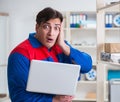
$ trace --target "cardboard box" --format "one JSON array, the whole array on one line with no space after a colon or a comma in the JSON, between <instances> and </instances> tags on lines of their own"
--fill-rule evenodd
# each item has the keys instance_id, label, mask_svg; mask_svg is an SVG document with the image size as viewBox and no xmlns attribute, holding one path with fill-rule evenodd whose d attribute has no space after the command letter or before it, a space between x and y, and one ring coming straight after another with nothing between
<instances>
[{"instance_id":1,"label":"cardboard box","mask_svg":"<svg viewBox=\"0 0 120 102\"><path fill-rule=\"evenodd\" d=\"M105 52L110 53L120 53L120 43L105 43Z\"/></svg>"},{"instance_id":2,"label":"cardboard box","mask_svg":"<svg viewBox=\"0 0 120 102\"><path fill-rule=\"evenodd\" d=\"M94 92L89 92L86 94L86 98L89 99L96 99L96 93Z\"/></svg>"}]
</instances>

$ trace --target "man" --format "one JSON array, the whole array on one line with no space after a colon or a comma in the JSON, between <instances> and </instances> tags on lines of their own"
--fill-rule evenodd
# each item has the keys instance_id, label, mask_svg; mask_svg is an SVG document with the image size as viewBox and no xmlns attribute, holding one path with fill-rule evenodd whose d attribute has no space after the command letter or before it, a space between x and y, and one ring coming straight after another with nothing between
<instances>
[{"instance_id":1,"label":"man","mask_svg":"<svg viewBox=\"0 0 120 102\"><path fill-rule=\"evenodd\" d=\"M60 12L49 7L45 8L38 13L36 17L36 32L29 35L29 38L24 41L21 43L16 47L13 50L10 54L8 61L8 82L10 98L12 101L13 102L71 102L73 98L73 96L55 95L51 94L37 93L27 92L26 89L27 82L29 69L31 60L33 59L49 61L63 63L68 63L72 64L73 63L77 64L81 66L81 73L85 73L89 71L92 67L92 62L91 57L87 54L83 52L81 52L76 49L75 49L69 45L65 40L64 42L64 35L62 26L63 18L62 14Z\"/></svg>"}]
</instances>

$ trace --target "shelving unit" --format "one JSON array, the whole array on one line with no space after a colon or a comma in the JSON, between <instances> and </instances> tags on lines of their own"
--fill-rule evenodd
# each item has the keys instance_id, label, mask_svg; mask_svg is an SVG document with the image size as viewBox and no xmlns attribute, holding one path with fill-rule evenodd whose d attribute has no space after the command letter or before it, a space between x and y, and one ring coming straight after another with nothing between
<instances>
[{"instance_id":1,"label":"shelving unit","mask_svg":"<svg viewBox=\"0 0 120 102\"><path fill-rule=\"evenodd\" d=\"M96 97L96 81L81 81L78 83L77 90L75 97L73 101L74 101L77 102L75 101L84 102L96 102L96 98L93 97Z\"/></svg>"},{"instance_id":2,"label":"shelving unit","mask_svg":"<svg viewBox=\"0 0 120 102\"><path fill-rule=\"evenodd\" d=\"M71 11L67 12L63 12L64 18L64 26L65 40L66 40L74 47L81 51L82 51L86 52L92 56L93 61L93 65L96 66L96 52L97 51L96 46L97 41L96 40L97 35L96 34L96 12L91 12L87 11L83 12L79 11L75 12L77 11ZM77 87L77 91L74 99L73 102L78 102L76 101L83 102L96 102L96 88L97 88L96 84L96 80L93 81L87 80L85 75L81 75L81 79L78 84ZM77 23L79 21L74 19L78 19L77 17L75 18L76 14L78 16L83 16L85 15L87 20L82 23L84 24L78 23L82 25L80 25L76 27L71 27L71 15L75 17L72 18L73 22L72 23L74 26L76 22ZM96 67L95 66L95 71L96 69ZM81 20L81 17L79 18ZM90 95L91 93L91 97Z\"/></svg>"},{"instance_id":3,"label":"shelving unit","mask_svg":"<svg viewBox=\"0 0 120 102\"><path fill-rule=\"evenodd\" d=\"M9 16L7 13L0 13L0 37L1 35L0 40L0 60L1 58L0 63L0 100L1 100L7 96L8 95L7 84L7 59L8 51L9 42L8 38L9 40L8 31L8 27L9 23L8 25L9 19L8 20Z\"/></svg>"},{"instance_id":4,"label":"shelving unit","mask_svg":"<svg viewBox=\"0 0 120 102\"><path fill-rule=\"evenodd\" d=\"M104 52L104 46L105 42L110 42L114 43L115 42L119 42L120 44L120 27L106 28L105 27L105 14L109 12L116 13L117 11L120 15L120 2L115 3L108 5L105 6L105 1L103 0L97 0L97 61L98 59L97 64L97 102L109 102L109 96L108 98L109 93L107 77L107 73L108 69L117 70L115 69L120 70L120 64L116 63L101 61L100 60L100 56L101 52Z\"/></svg>"},{"instance_id":5,"label":"shelving unit","mask_svg":"<svg viewBox=\"0 0 120 102\"><path fill-rule=\"evenodd\" d=\"M74 47L82 51L84 51L88 53L92 56L94 66L95 65L96 65L96 41L97 43L96 39L96 35L97 37L96 32L96 12L87 12L89 11L83 12L78 11L80 12L69 11L71 12L64 12L64 14L63 14L65 19L64 24L65 22L64 26L65 24L65 39ZM86 15L87 17L86 16L86 20L83 27L83 24L82 27L70 27L71 21L71 15ZM77 22L75 21L74 20L74 16L73 18L73 23Z\"/></svg>"}]
</instances>

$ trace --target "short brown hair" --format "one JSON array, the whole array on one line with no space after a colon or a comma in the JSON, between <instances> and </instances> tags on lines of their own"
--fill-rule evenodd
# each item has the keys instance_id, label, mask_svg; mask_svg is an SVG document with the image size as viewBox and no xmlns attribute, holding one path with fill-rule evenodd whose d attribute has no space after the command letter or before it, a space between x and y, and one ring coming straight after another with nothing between
<instances>
[{"instance_id":1,"label":"short brown hair","mask_svg":"<svg viewBox=\"0 0 120 102\"><path fill-rule=\"evenodd\" d=\"M48 8L45 8L38 13L36 17L36 22L37 24L41 24L42 22L45 23L47 21L51 19L59 18L62 23L63 19L63 15L58 11L50 7L46 7Z\"/></svg>"}]
</instances>

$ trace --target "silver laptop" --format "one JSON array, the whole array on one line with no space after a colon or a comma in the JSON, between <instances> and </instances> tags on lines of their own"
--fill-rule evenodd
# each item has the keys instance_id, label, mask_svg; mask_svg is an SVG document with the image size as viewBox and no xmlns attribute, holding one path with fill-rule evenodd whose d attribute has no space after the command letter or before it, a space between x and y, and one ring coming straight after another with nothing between
<instances>
[{"instance_id":1,"label":"silver laptop","mask_svg":"<svg viewBox=\"0 0 120 102\"><path fill-rule=\"evenodd\" d=\"M52 94L67 95L75 95L78 79L80 71L80 67L79 65L67 64L60 63L54 62L42 61L36 60L32 60L30 65L30 69L28 79L27 86L26 90L31 92L44 93Z\"/></svg>"}]
</instances>

